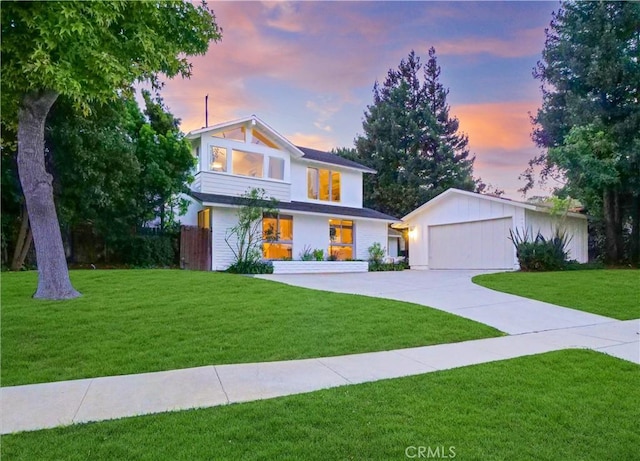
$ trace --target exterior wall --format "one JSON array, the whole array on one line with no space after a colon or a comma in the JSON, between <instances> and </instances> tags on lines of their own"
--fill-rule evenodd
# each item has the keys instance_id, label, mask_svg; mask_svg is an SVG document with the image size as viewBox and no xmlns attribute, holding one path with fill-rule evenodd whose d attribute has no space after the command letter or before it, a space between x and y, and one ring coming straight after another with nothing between
<instances>
[{"instance_id":1,"label":"exterior wall","mask_svg":"<svg viewBox=\"0 0 640 461\"><path fill-rule=\"evenodd\" d=\"M184 215L179 217L179 221L182 225L193 226L197 225L198 221L197 218L198 212L204 208L201 204L189 196L185 194L181 194L181 198L185 199L189 201L189 205L187 211Z\"/></svg>"},{"instance_id":2,"label":"exterior wall","mask_svg":"<svg viewBox=\"0 0 640 461\"><path fill-rule=\"evenodd\" d=\"M568 245L569 255L569 259L574 259L582 263L588 262L588 239L587 218L567 217L563 219L544 213L526 210L526 229L535 236L539 230L545 238L551 237L558 226L564 229L571 240Z\"/></svg>"},{"instance_id":3,"label":"exterior wall","mask_svg":"<svg viewBox=\"0 0 640 461\"><path fill-rule=\"evenodd\" d=\"M291 160L291 200L295 201L321 203L323 204L349 207L362 208L363 193L362 172L348 169L342 169L338 166L318 163L311 163L295 159ZM341 202L322 201L309 199L307 195L307 167L314 167L330 169L341 173Z\"/></svg>"},{"instance_id":4,"label":"exterior wall","mask_svg":"<svg viewBox=\"0 0 640 461\"><path fill-rule=\"evenodd\" d=\"M194 184L200 187L199 192L206 193L234 196L239 196L245 193L250 189L255 188L261 188L265 190L267 196L273 197L278 200L287 202L291 201L291 185L282 181L244 177L214 172L201 172L196 175ZM192 190L196 190L192 184Z\"/></svg>"},{"instance_id":5,"label":"exterior wall","mask_svg":"<svg viewBox=\"0 0 640 461\"><path fill-rule=\"evenodd\" d=\"M368 262L364 261L297 261L273 261L274 274L288 274L311 273L334 273L357 272L368 272Z\"/></svg>"},{"instance_id":6,"label":"exterior wall","mask_svg":"<svg viewBox=\"0 0 640 461\"><path fill-rule=\"evenodd\" d=\"M235 261L234 254L225 241L226 231L237 224L236 208L230 208L214 207L212 210L212 228L213 232L212 239L213 252L212 263L212 270L224 270ZM232 239L229 244L234 245L236 239Z\"/></svg>"},{"instance_id":7,"label":"exterior wall","mask_svg":"<svg viewBox=\"0 0 640 461\"><path fill-rule=\"evenodd\" d=\"M354 220L355 232L355 239L354 243L355 247L354 255L354 259L368 260L368 249L373 243L377 242L384 246L386 246L388 238L388 230L387 223L378 221L368 220Z\"/></svg>"},{"instance_id":8,"label":"exterior wall","mask_svg":"<svg viewBox=\"0 0 640 461\"><path fill-rule=\"evenodd\" d=\"M486 200L481 197L476 197L454 194L444 200L407 221L409 228L409 262L412 269L429 269L429 226L495 219L511 217L515 226L523 227L525 218L524 209L509 204ZM514 268L517 268L517 260L514 248L513 257ZM451 241L450 245L455 246L456 242Z\"/></svg>"},{"instance_id":9,"label":"exterior wall","mask_svg":"<svg viewBox=\"0 0 640 461\"><path fill-rule=\"evenodd\" d=\"M293 259L299 259L299 255L304 251L305 245L312 250L317 249L323 249L326 257L328 253L329 243L329 217L321 215L292 214L293 218L293 244L292 255ZM281 214L288 214L285 210Z\"/></svg>"}]
</instances>

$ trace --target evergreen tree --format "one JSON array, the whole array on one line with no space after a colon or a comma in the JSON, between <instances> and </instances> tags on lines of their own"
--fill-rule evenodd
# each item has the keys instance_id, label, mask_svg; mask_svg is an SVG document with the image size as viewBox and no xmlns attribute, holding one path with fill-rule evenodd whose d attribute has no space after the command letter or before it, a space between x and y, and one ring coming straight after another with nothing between
<instances>
[{"instance_id":1,"label":"evergreen tree","mask_svg":"<svg viewBox=\"0 0 640 461\"><path fill-rule=\"evenodd\" d=\"M534 71L534 77L542 82L543 105L533 119L535 125L533 138L537 145L548 151L530 161L530 167L523 175L527 181L525 192L534 185L534 167L542 167L542 181L552 176L564 180L565 185L559 193L569 194L581 201L596 220L604 224L605 234L605 256L609 262L618 263L628 257L637 262L640 258L640 33L640 4L632 2L564 2L554 15L548 30L541 60ZM632 231L625 237L625 228Z\"/></svg>"},{"instance_id":2,"label":"evergreen tree","mask_svg":"<svg viewBox=\"0 0 640 461\"><path fill-rule=\"evenodd\" d=\"M472 176L473 157L469 155L467 137L458 133L458 120L450 115L446 98L448 91L440 82L440 68L437 64L434 48L429 51L429 62L423 70L418 56L412 50L396 69L390 69L383 84L374 84L374 103L366 109L363 124L364 135L356 138L355 156L352 151L348 156L376 170L377 175L366 175L364 179L364 205L395 216L401 217L450 187L473 190L476 184Z\"/></svg>"}]
</instances>

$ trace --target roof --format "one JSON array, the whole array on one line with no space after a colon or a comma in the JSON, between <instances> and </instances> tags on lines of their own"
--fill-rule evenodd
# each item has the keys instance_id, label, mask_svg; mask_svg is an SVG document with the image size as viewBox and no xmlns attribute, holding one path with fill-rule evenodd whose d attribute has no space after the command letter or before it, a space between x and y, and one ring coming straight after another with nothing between
<instances>
[{"instance_id":1,"label":"roof","mask_svg":"<svg viewBox=\"0 0 640 461\"><path fill-rule=\"evenodd\" d=\"M370 168L356 162L347 159L335 154L305 147L299 146L295 146L304 153L303 159L305 159L347 167L357 169L369 173L376 173L376 170Z\"/></svg>"},{"instance_id":2,"label":"roof","mask_svg":"<svg viewBox=\"0 0 640 461\"><path fill-rule=\"evenodd\" d=\"M187 139L196 139L202 135L213 131L217 131L248 124L255 125L271 134L275 139L279 143L294 155L294 157L324 163L355 169L368 173L376 173L376 171L370 168L332 153L294 145L287 139L255 115L206 127L191 131L186 135Z\"/></svg>"},{"instance_id":3,"label":"roof","mask_svg":"<svg viewBox=\"0 0 640 461\"><path fill-rule=\"evenodd\" d=\"M279 210L295 211L324 214L329 215L347 216L357 218L375 219L394 222L400 221L398 219L389 215L367 208L356 208L305 202L290 201L292 202L278 202L277 206ZM242 197L203 193L194 191L189 191L189 195L202 203L226 205L231 206L240 206L246 203L248 200Z\"/></svg>"},{"instance_id":4,"label":"roof","mask_svg":"<svg viewBox=\"0 0 640 461\"><path fill-rule=\"evenodd\" d=\"M213 131L244 125L250 123L257 126L272 135L278 143L279 143L297 157L302 157L303 153L286 138L255 115L251 115L251 116L202 128L189 132L186 136L187 139L196 139L203 134Z\"/></svg>"},{"instance_id":5,"label":"roof","mask_svg":"<svg viewBox=\"0 0 640 461\"><path fill-rule=\"evenodd\" d=\"M406 221L412 218L418 214L437 205L448 197L454 195L463 195L482 199L499 203L506 204L516 207L538 212L547 213L551 211L549 207L537 205L529 203L514 201L509 199L497 197L492 195L485 195L453 188L452 187L411 212L402 218L402 221ZM585 215L573 212L568 212L566 216L586 219Z\"/></svg>"}]
</instances>

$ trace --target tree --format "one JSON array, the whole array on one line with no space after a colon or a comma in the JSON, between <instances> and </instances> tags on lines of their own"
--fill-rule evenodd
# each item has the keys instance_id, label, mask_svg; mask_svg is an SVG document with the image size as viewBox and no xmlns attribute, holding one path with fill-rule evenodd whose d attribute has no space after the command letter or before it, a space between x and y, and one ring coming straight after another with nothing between
<instances>
[{"instance_id":1,"label":"tree","mask_svg":"<svg viewBox=\"0 0 640 461\"><path fill-rule=\"evenodd\" d=\"M272 228L263 231L262 223L264 215L276 216L278 212L276 199L267 197L264 189L253 188L244 193L240 198L241 204L237 211L237 224L225 231L225 242L234 255L234 262L229 269L237 273L254 273L262 256L262 246L263 240L277 240L277 230Z\"/></svg>"},{"instance_id":2,"label":"tree","mask_svg":"<svg viewBox=\"0 0 640 461\"><path fill-rule=\"evenodd\" d=\"M544 182L553 177L565 183L557 193L578 198L597 221L602 221L605 229L605 258L612 263L619 263L627 255L637 263L640 257L640 33L640 4L632 2L565 2L553 16L546 38L542 59L534 70L534 77L542 82L542 106L532 120L534 124L533 141L546 152L532 159L523 176L528 181L522 191L528 191L535 183L534 168L541 167L540 180ZM624 230L630 226L629 245L625 248Z\"/></svg>"},{"instance_id":3,"label":"tree","mask_svg":"<svg viewBox=\"0 0 640 461\"><path fill-rule=\"evenodd\" d=\"M185 56L205 53L210 42L221 38L214 16L204 3L198 7L183 1L139 2L127 1L79 2L6 2L2 5L2 115L17 122L18 151L17 156L18 170L35 244L39 275L35 298L60 299L72 298L80 295L70 283L53 196L52 177L46 170L44 156L44 131L47 114L59 95L66 95L87 112L91 101L106 101L114 98L137 81L149 81L158 85L158 75L189 77L191 67Z\"/></svg>"},{"instance_id":4,"label":"tree","mask_svg":"<svg viewBox=\"0 0 640 461\"><path fill-rule=\"evenodd\" d=\"M429 51L429 60L421 78L422 66L414 51L401 61L398 69L389 69L385 83L373 85L374 103L367 108L363 125L364 134L355 139L355 150L337 150L338 154L359 162L376 170L378 174L364 176L364 205L395 216L402 216L450 187L472 190L476 187L472 174L473 158L469 153L467 136L458 133L459 124L456 118L450 116L446 99L448 92L440 82L440 68L437 64L435 51L432 47Z\"/></svg>"}]
</instances>

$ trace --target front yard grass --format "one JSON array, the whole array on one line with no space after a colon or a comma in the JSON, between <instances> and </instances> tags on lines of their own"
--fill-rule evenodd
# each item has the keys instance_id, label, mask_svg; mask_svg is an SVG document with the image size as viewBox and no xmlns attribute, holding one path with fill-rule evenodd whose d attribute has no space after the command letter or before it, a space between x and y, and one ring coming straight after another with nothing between
<instances>
[{"instance_id":1,"label":"front yard grass","mask_svg":"<svg viewBox=\"0 0 640 461\"><path fill-rule=\"evenodd\" d=\"M628 320L640 318L640 270L593 270L550 272L514 272L480 275L473 278L473 282L484 287L512 294L621 320Z\"/></svg>"},{"instance_id":2,"label":"front yard grass","mask_svg":"<svg viewBox=\"0 0 640 461\"><path fill-rule=\"evenodd\" d=\"M454 342L501 335L499 330L437 310L403 302L312 290L232 274L171 270L96 270L92 271L70 271L74 285L84 296L65 302L36 300L30 298L35 289L37 273L2 273L2 325L1 382L3 386L165 370L206 365L283 360L347 354Z\"/></svg>"},{"instance_id":3,"label":"front yard grass","mask_svg":"<svg viewBox=\"0 0 640 461\"><path fill-rule=\"evenodd\" d=\"M640 405L640 366L592 351L567 350L404 378L330 389L307 394L207 409L153 415L4 436L1 455L3 460L156 460L161 459L184 460L253 460L276 459L333 460L346 459L397 460L417 458L419 447L424 447L422 458L426 458L427 447L441 455L430 458L454 458L458 460L638 460L638 409Z\"/></svg>"}]
</instances>

